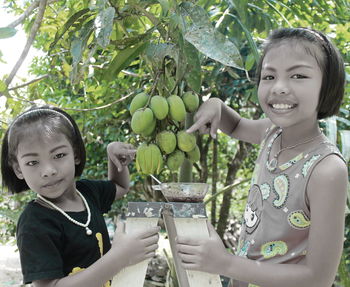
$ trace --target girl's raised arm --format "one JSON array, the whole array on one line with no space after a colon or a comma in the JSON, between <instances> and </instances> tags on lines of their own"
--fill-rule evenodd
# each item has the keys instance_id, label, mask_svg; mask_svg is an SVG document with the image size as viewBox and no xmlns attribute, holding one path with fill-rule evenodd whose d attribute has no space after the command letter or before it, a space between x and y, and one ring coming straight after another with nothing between
<instances>
[{"instance_id":1,"label":"girl's raised arm","mask_svg":"<svg viewBox=\"0 0 350 287\"><path fill-rule=\"evenodd\" d=\"M129 174L128 165L134 158L136 151L132 145L120 142L112 142L107 146L108 162L108 176L109 180L110 180L116 184L117 190L116 195L116 199L120 198L129 191Z\"/></svg>"},{"instance_id":2,"label":"girl's raised arm","mask_svg":"<svg viewBox=\"0 0 350 287\"><path fill-rule=\"evenodd\" d=\"M201 133L209 133L214 139L216 136L218 128L219 129L226 134L237 139L247 142L257 144L261 143L261 142L264 137L266 129L273 125L269 119L253 120L243 118L235 111L224 103L218 98L211 98L201 105L194 118L194 124L186 131L191 133L197 130Z\"/></svg>"}]
</instances>

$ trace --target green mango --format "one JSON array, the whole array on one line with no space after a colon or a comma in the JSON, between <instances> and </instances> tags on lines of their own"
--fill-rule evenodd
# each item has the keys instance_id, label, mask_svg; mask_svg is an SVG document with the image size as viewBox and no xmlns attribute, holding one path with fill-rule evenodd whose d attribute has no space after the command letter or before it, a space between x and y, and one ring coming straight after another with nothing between
<instances>
[{"instance_id":1,"label":"green mango","mask_svg":"<svg viewBox=\"0 0 350 287\"><path fill-rule=\"evenodd\" d=\"M143 109L139 109L133 114L131 121L131 127L134 133L138 134L142 134L152 123L154 119L153 113L151 109L149 108L144 108L146 109L141 108Z\"/></svg>"},{"instance_id":2,"label":"green mango","mask_svg":"<svg viewBox=\"0 0 350 287\"><path fill-rule=\"evenodd\" d=\"M148 137L152 135L155 129L156 125L156 118L153 118L153 120L150 126L145 129L141 134L143 137Z\"/></svg>"},{"instance_id":3,"label":"green mango","mask_svg":"<svg viewBox=\"0 0 350 287\"><path fill-rule=\"evenodd\" d=\"M161 120L165 119L168 114L169 110L169 106L167 101L164 97L158 96L153 96L150 101L150 108L151 108L153 112L155 117L159 120Z\"/></svg>"},{"instance_id":4,"label":"green mango","mask_svg":"<svg viewBox=\"0 0 350 287\"><path fill-rule=\"evenodd\" d=\"M157 145L153 144L149 144L143 143L138 148L136 154L136 167L138 171L142 173L147 175L154 174L154 175L159 174L163 166L163 160L160 149L159 149Z\"/></svg>"},{"instance_id":5,"label":"green mango","mask_svg":"<svg viewBox=\"0 0 350 287\"><path fill-rule=\"evenodd\" d=\"M167 164L168 168L172 171L177 171L181 166L185 158L185 153L179 150L175 150L175 152L174 152L168 156L167 160Z\"/></svg>"},{"instance_id":6,"label":"green mango","mask_svg":"<svg viewBox=\"0 0 350 287\"><path fill-rule=\"evenodd\" d=\"M169 109L170 117L174 120L180 122L184 121L186 116L186 111L184 103L180 97L175 95L173 95L167 98L167 100L169 105Z\"/></svg>"},{"instance_id":7,"label":"green mango","mask_svg":"<svg viewBox=\"0 0 350 287\"><path fill-rule=\"evenodd\" d=\"M132 115L136 112L135 111L141 108L145 107L148 102L149 98L149 96L147 93L143 92L137 94L132 100L130 104L129 110L131 115Z\"/></svg>"},{"instance_id":8,"label":"green mango","mask_svg":"<svg viewBox=\"0 0 350 287\"><path fill-rule=\"evenodd\" d=\"M174 133L170 131L163 131L159 133L158 133L156 137L157 144L158 144L160 148L165 154L169 154L173 152L175 150L177 142L176 137Z\"/></svg>"},{"instance_id":9,"label":"green mango","mask_svg":"<svg viewBox=\"0 0 350 287\"><path fill-rule=\"evenodd\" d=\"M192 163L196 162L200 160L200 150L198 146L196 145L194 149L186 153L188 158Z\"/></svg>"},{"instance_id":10,"label":"green mango","mask_svg":"<svg viewBox=\"0 0 350 287\"><path fill-rule=\"evenodd\" d=\"M185 92L182 97L185 107L188 112L194 112L198 109L199 105L199 99L198 95L191 92Z\"/></svg>"},{"instance_id":11,"label":"green mango","mask_svg":"<svg viewBox=\"0 0 350 287\"><path fill-rule=\"evenodd\" d=\"M187 133L187 132L183 130L184 131L179 131L177 134L177 144L180 150L184 151L185 152L189 152L195 148L196 144L196 136L193 134Z\"/></svg>"}]
</instances>

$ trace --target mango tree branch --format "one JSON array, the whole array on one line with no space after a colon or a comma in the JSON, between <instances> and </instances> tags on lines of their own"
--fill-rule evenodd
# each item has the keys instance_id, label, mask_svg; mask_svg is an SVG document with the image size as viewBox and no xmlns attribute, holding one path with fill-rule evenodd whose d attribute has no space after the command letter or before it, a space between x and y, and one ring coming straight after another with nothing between
<instances>
[{"instance_id":1,"label":"mango tree branch","mask_svg":"<svg viewBox=\"0 0 350 287\"><path fill-rule=\"evenodd\" d=\"M57 106L58 107L63 110L81 112L86 112L100 110L108 108L120 102L122 102L129 98L131 96L135 95L135 93L134 91L110 103L104 105L91 108L70 108L61 106ZM11 95L9 95L9 97L15 100L22 102L33 104L33 105L37 104L36 101L34 101L28 100L22 97L18 97ZM48 103L47 104L54 106L56 106L57 105Z\"/></svg>"},{"instance_id":2,"label":"mango tree branch","mask_svg":"<svg viewBox=\"0 0 350 287\"><path fill-rule=\"evenodd\" d=\"M9 27L14 28L22 23L23 23L24 20L39 6L40 0L37 0L33 2L17 19L8 25L6 26ZM50 4L57 1L58 0L51 0L46 3Z\"/></svg>"},{"instance_id":3,"label":"mango tree branch","mask_svg":"<svg viewBox=\"0 0 350 287\"><path fill-rule=\"evenodd\" d=\"M49 77L49 75L47 74L44 75L39 77L22 84L8 89L8 91L16 90L30 85L39 81L45 78Z\"/></svg>"},{"instance_id":4,"label":"mango tree branch","mask_svg":"<svg viewBox=\"0 0 350 287\"><path fill-rule=\"evenodd\" d=\"M19 69L28 54L28 53L38 31L40 27L43 18L47 3L47 0L40 0L38 12L35 21L33 25L25 46L20 57L16 63L7 79L5 81L6 86L9 86Z\"/></svg>"}]
</instances>

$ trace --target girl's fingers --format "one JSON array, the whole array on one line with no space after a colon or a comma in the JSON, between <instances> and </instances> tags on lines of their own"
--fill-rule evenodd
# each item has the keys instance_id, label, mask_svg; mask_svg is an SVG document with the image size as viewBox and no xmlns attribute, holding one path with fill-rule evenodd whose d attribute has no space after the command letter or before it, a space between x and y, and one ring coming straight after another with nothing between
<instances>
[{"instance_id":1,"label":"girl's fingers","mask_svg":"<svg viewBox=\"0 0 350 287\"><path fill-rule=\"evenodd\" d=\"M181 236L177 236L176 241L178 244L179 245L184 246L182 245L199 246L201 245L201 242L198 240L187 237Z\"/></svg>"},{"instance_id":2,"label":"girl's fingers","mask_svg":"<svg viewBox=\"0 0 350 287\"><path fill-rule=\"evenodd\" d=\"M153 258L155 256L155 252L153 251L148 253L144 256L144 260L145 259Z\"/></svg>"},{"instance_id":3,"label":"girl's fingers","mask_svg":"<svg viewBox=\"0 0 350 287\"><path fill-rule=\"evenodd\" d=\"M200 127L198 131L199 131L200 134L208 134L210 132L210 128L206 125L205 125L201 127Z\"/></svg>"},{"instance_id":4,"label":"girl's fingers","mask_svg":"<svg viewBox=\"0 0 350 287\"><path fill-rule=\"evenodd\" d=\"M153 236L142 239L141 238L142 243L146 246L149 246L155 244L159 241L159 237L157 233L156 235L153 235Z\"/></svg>"},{"instance_id":5,"label":"girl's fingers","mask_svg":"<svg viewBox=\"0 0 350 287\"><path fill-rule=\"evenodd\" d=\"M145 248L146 254L152 252L153 252L158 249L159 245L158 247L158 244L154 244Z\"/></svg>"},{"instance_id":6,"label":"girl's fingers","mask_svg":"<svg viewBox=\"0 0 350 287\"><path fill-rule=\"evenodd\" d=\"M201 127L205 125L208 120L204 117L200 117L191 127L187 129L187 133L191 133L196 131L200 129Z\"/></svg>"},{"instance_id":7,"label":"girl's fingers","mask_svg":"<svg viewBox=\"0 0 350 287\"><path fill-rule=\"evenodd\" d=\"M157 227L153 227L146 231L143 230L143 231L138 232L137 237L141 239L145 239L151 237L155 235L158 237L159 237L158 234L160 230L160 228L158 225Z\"/></svg>"},{"instance_id":8,"label":"girl's fingers","mask_svg":"<svg viewBox=\"0 0 350 287\"><path fill-rule=\"evenodd\" d=\"M197 250L195 246L179 244L178 243L177 248L178 252L182 254L195 254Z\"/></svg>"},{"instance_id":9,"label":"girl's fingers","mask_svg":"<svg viewBox=\"0 0 350 287\"><path fill-rule=\"evenodd\" d=\"M178 255L180 256L182 262L185 263L189 264L190 263L195 264L196 262L196 257L193 255L183 254Z\"/></svg>"},{"instance_id":10,"label":"girl's fingers","mask_svg":"<svg viewBox=\"0 0 350 287\"><path fill-rule=\"evenodd\" d=\"M210 133L211 137L215 139L217 135L217 131L219 127L219 122L215 121L214 120L211 124L210 129Z\"/></svg>"},{"instance_id":11,"label":"girl's fingers","mask_svg":"<svg viewBox=\"0 0 350 287\"><path fill-rule=\"evenodd\" d=\"M182 267L187 270L198 270L198 268L197 264L192 263L188 263L182 262Z\"/></svg>"},{"instance_id":12,"label":"girl's fingers","mask_svg":"<svg viewBox=\"0 0 350 287\"><path fill-rule=\"evenodd\" d=\"M112 157L111 159L114 164L117 168L117 170L120 172L121 171L123 167L121 163L117 157Z\"/></svg>"}]
</instances>

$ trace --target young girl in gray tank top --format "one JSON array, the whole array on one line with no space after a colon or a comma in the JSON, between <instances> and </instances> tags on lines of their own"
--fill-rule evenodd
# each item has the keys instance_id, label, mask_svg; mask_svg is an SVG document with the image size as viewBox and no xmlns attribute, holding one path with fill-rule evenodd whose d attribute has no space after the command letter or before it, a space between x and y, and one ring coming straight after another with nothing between
<instances>
[{"instance_id":1,"label":"young girl in gray tank top","mask_svg":"<svg viewBox=\"0 0 350 287\"><path fill-rule=\"evenodd\" d=\"M184 269L197 270L219 274L232 278L231 286L248 287L258 286L265 287L329 287L333 283L342 252L343 245L345 210L348 179L347 166L343 158L335 146L329 142L319 128L318 120L334 115L338 112L344 93L345 74L343 61L338 51L326 36L321 32L305 28L284 28L273 31L265 43L262 56L257 68L258 97L260 105L266 116L264 119L252 120L243 118L217 98L211 98L202 104L195 117L195 122L188 132L199 131L203 133L210 133L215 139L217 128L236 139L261 145L261 149L256 165L244 215L238 252L234 256L226 250L220 238L210 223L207 223L210 236L208 240L194 241L184 237L177 237L177 247Z\"/></svg>"}]
</instances>

